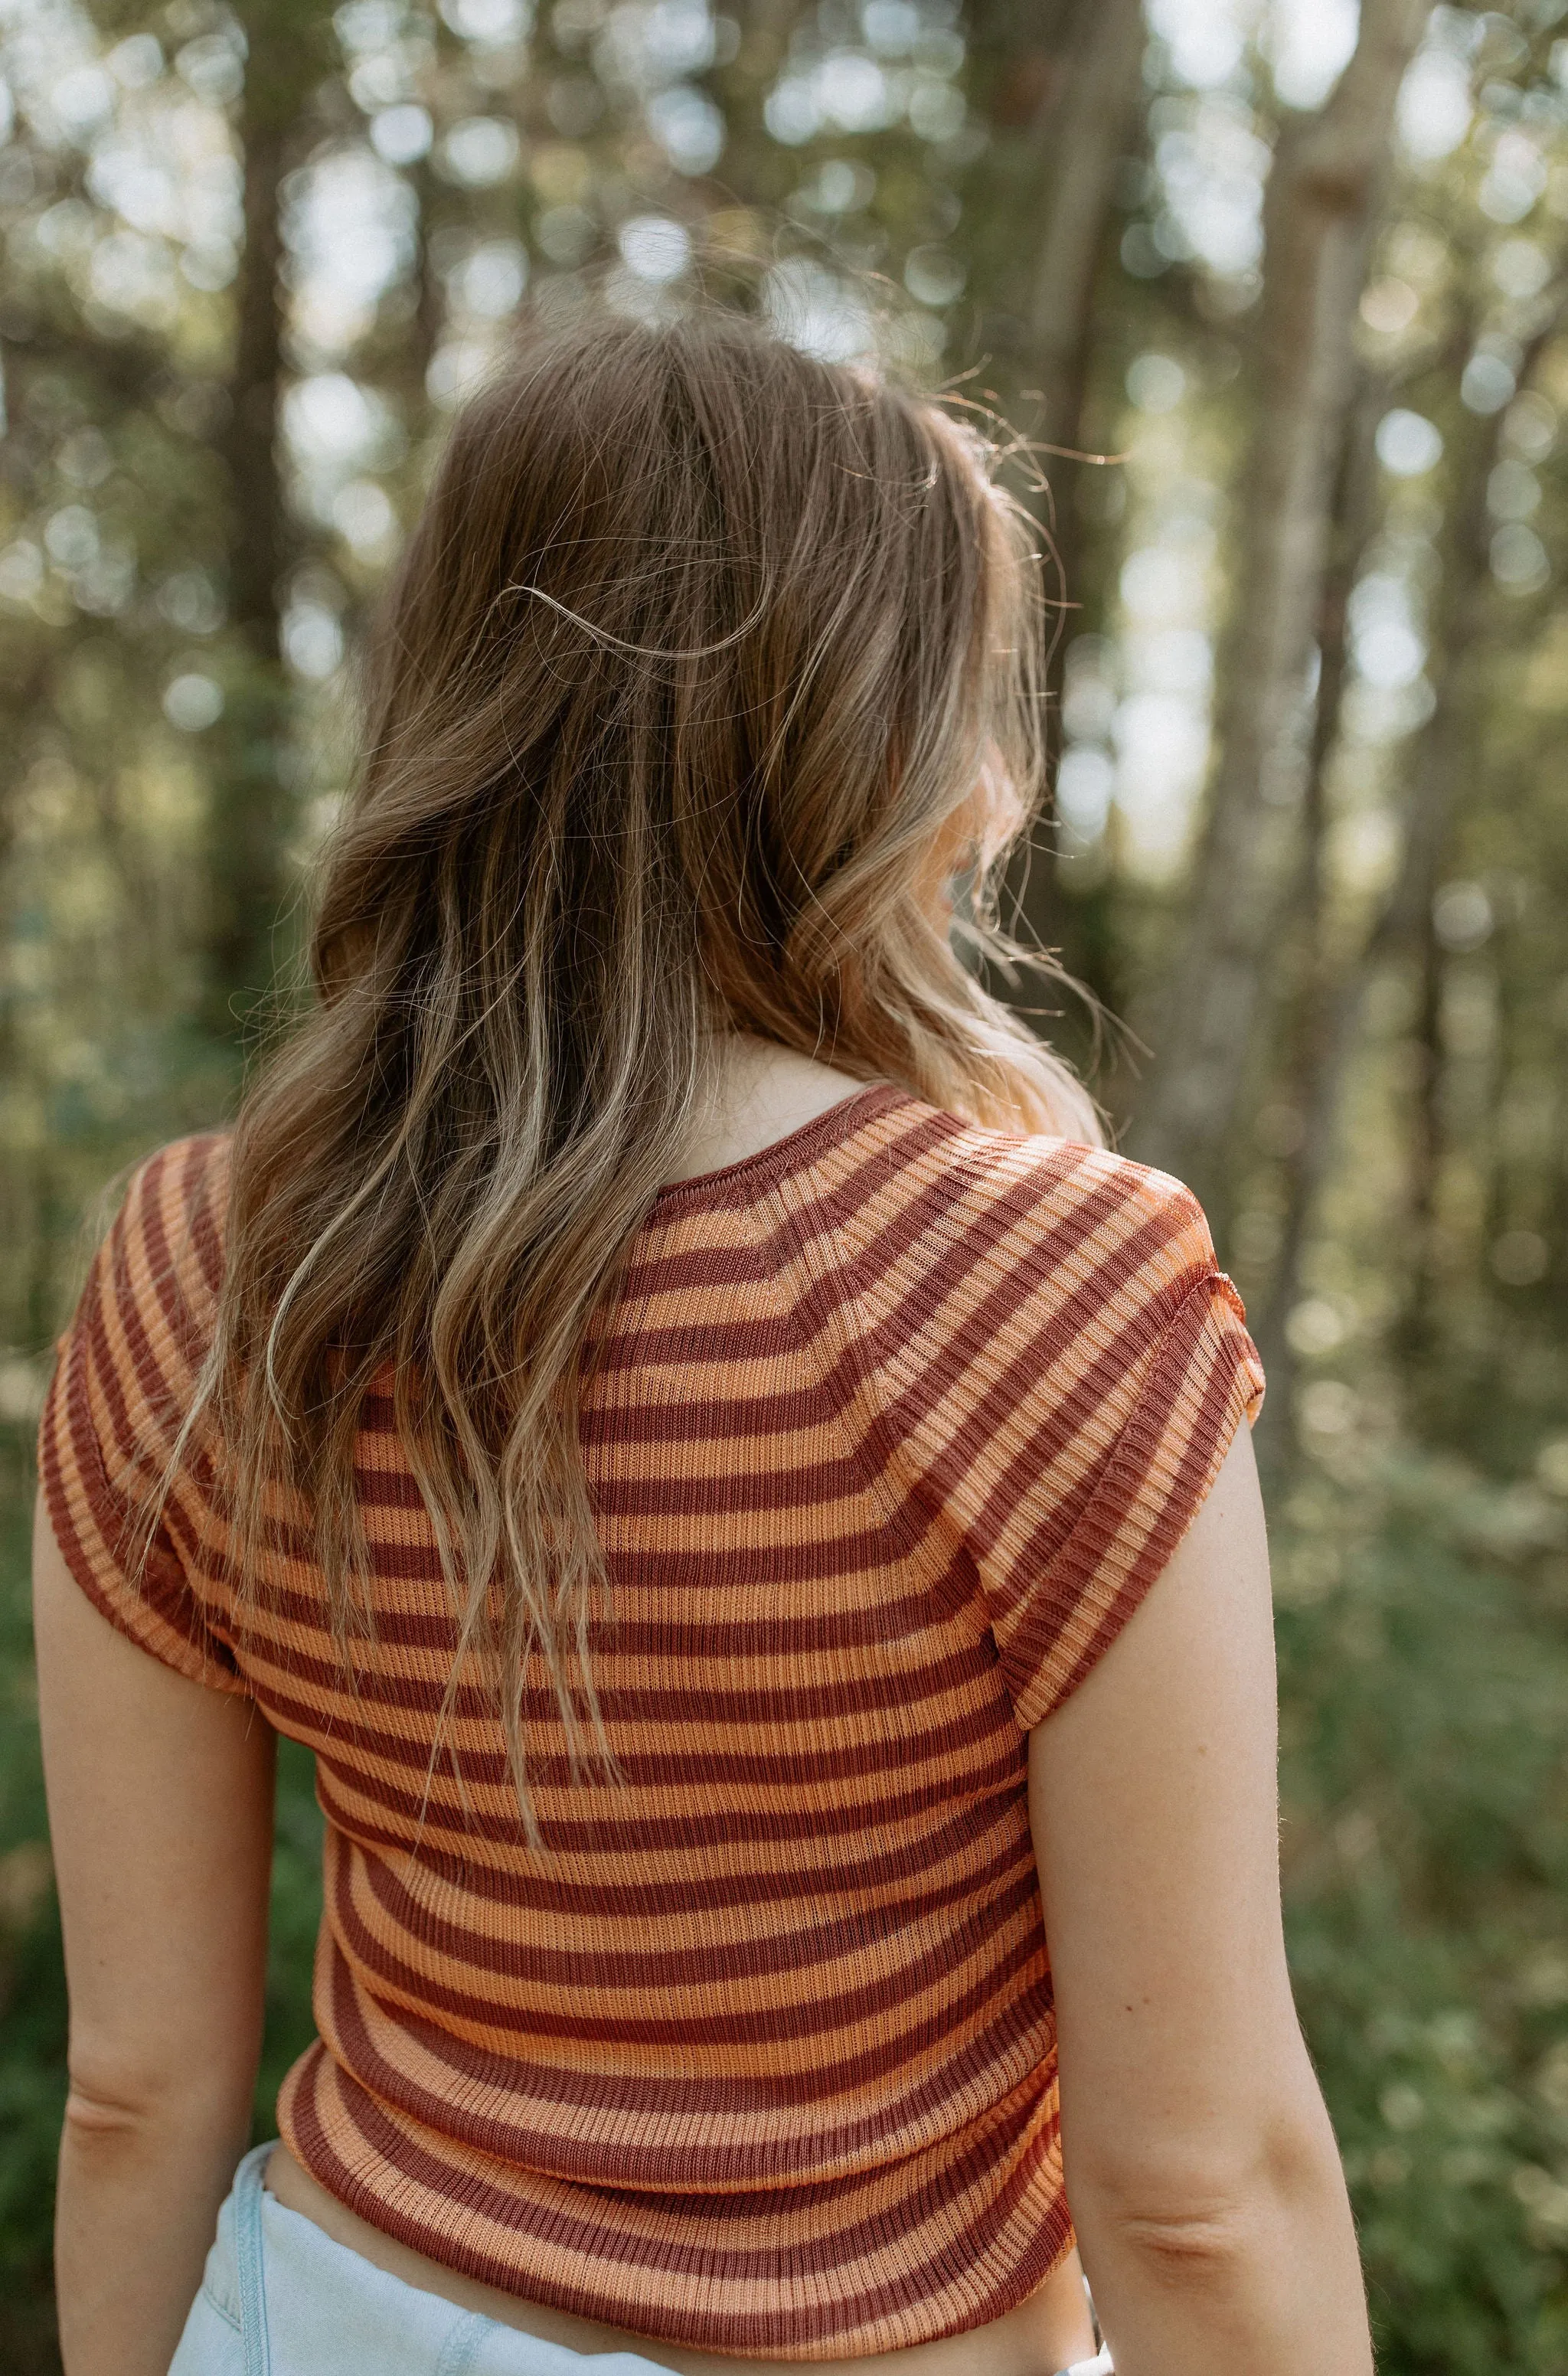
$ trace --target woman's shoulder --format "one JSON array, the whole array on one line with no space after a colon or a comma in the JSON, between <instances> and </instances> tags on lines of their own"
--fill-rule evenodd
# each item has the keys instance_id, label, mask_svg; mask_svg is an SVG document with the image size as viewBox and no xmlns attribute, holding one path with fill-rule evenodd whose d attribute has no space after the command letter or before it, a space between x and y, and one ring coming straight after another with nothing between
<instances>
[{"instance_id":1,"label":"woman's shoulder","mask_svg":"<svg viewBox=\"0 0 1568 2376\"><path fill-rule=\"evenodd\" d=\"M232 1133L222 1128L192 1133L162 1144L129 1167L122 1212L128 1224L167 1243L171 1253L189 1248L197 1252L221 1243L232 1148Z\"/></svg>"},{"instance_id":2,"label":"woman's shoulder","mask_svg":"<svg viewBox=\"0 0 1568 2376\"><path fill-rule=\"evenodd\" d=\"M1136 1280L1149 1292L1213 1273L1217 1266L1211 1233L1198 1197L1175 1177L1106 1148L1065 1137L998 1129L911 1098L901 1098L871 1118L875 1158L861 1168L861 1198L840 1201L842 1233L855 1253L875 1248L882 1258L928 1270L933 1265L973 1276L1006 1269L1019 1285L1030 1277L1052 1277L1064 1289L1093 1276L1106 1288Z\"/></svg>"},{"instance_id":3,"label":"woman's shoulder","mask_svg":"<svg viewBox=\"0 0 1568 2376\"><path fill-rule=\"evenodd\" d=\"M124 1323L133 1322L155 1340L207 1328L215 1315L221 1282L232 1137L228 1131L206 1131L166 1142L129 1168L124 1196L95 1264L100 1293L115 1306Z\"/></svg>"}]
</instances>

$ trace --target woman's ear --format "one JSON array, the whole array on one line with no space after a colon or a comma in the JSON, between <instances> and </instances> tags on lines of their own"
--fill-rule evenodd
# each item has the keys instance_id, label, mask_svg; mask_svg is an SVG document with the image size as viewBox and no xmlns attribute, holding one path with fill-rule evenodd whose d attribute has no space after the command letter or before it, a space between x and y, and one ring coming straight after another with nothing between
<instances>
[{"instance_id":1,"label":"woman's ear","mask_svg":"<svg viewBox=\"0 0 1568 2376\"><path fill-rule=\"evenodd\" d=\"M951 911L953 882L958 877L985 873L1016 836L1024 823L1024 808L1010 770L995 740L988 737L982 749L975 784L968 796L944 823L934 842L926 883L932 896Z\"/></svg>"},{"instance_id":2,"label":"woman's ear","mask_svg":"<svg viewBox=\"0 0 1568 2376\"><path fill-rule=\"evenodd\" d=\"M979 867L982 870L989 868L1022 828L1026 820L1025 804L999 744L989 736L983 749L978 783L973 798L978 818L976 839Z\"/></svg>"}]
</instances>

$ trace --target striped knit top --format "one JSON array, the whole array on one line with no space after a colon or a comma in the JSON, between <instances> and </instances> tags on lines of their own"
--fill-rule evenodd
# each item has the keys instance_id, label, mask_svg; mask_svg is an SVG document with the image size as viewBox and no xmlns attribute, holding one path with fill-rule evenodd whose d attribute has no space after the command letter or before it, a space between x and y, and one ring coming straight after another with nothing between
<instances>
[{"instance_id":1,"label":"striped knit top","mask_svg":"<svg viewBox=\"0 0 1568 2376\"><path fill-rule=\"evenodd\" d=\"M356 1452L377 1621L345 1688L305 1538L276 1604L241 1630L226 1589L210 1445L184 1466L139 1586L127 1582L126 1525L170 1444L211 1329L221 1272L228 1140L191 1137L142 1165L63 1339L40 1437L48 1513L71 1571L101 1611L150 1653L217 1690L249 1695L273 1727L314 1749L327 1828L314 2043L285 2080L278 2117L289 2146L326 2188L390 2236L518 2296L700 2350L806 2360L873 2355L987 2324L1035 2291L1073 2241L1059 2147L1051 1981L1027 1811L1027 1736L1090 1670L1169 1558L1263 1388L1256 1356L1194 1198L1171 1179L1082 1145L995 1134L875 1084L754 1157L662 1191L636 1241L623 1289L600 1312L581 1432L611 1577L594 1668L625 1784L571 1777L543 1665L525 1681L525 1746L545 1848L526 1846L487 1675L463 1677L457 1720L464 1788L431 1749L455 1645L433 1531L382 1396Z\"/></svg>"}]
</instances>

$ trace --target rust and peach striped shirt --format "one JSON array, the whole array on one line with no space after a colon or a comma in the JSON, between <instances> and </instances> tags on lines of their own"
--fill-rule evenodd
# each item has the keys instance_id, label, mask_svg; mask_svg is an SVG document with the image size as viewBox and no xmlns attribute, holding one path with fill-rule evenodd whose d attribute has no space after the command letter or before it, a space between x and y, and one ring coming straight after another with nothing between
<instances>
[{"instance_id":1,"label":"rust and peach striped shirt","mask_svg":"<svg viewBox=\"0 0 1568 2376\"><path fill-rule=\"evenodd\" d=\"M1160 1571L1263 1390L1256 1357L1197 1205L1175 1182L1099 1150L990 1132L877 1084L750 1159L662 1192L636 1243L623 1291L601 1313L581 1430L613 1588L595 1669L628 1788L571 1779L543 1670L528 1680L526 1748L547 1851L527 1849L484 1676L469 1678L458 1701L464 1793L431 1750L454 1641L432 1529L382 1398L357 1454L378 1620L349 1691L335 1663L319 1574L302 1555L278 1604L240 1631L226 1586L210 1456L184 1465L141 1583L128 1583L123 1543L135 1505L160 1467L211 1329L221 1265L228 1140L192 1137L148 1158L97 1259L58 1361L40 1439L49 1514L74 1575L106 1617L181 1673L252 1699L272 1725L315 1750L327 1843L313 2045L284 2083L279 2122L294 2153L327 2189L393 2237L525 2298L700 2349L807 2360L879 2353L985 2324L1035 2290L1072 2241L1059 2150L1051 1983L1027 1812L1027 1734L1081 1681Z\"/></svg>"}]
</instances>

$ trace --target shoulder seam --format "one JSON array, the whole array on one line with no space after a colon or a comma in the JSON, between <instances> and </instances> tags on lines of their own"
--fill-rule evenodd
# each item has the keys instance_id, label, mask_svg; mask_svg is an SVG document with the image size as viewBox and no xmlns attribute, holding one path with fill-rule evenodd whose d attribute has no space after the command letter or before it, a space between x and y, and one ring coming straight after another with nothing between
<instances>
[{"instance_id":1,"label":"shoulder seam","mask_svg":"<svg viewBox=\"0 0 1568 2376\"><path fill-rule=\"evenodd\" d=\"M942 1506L926 1493L919 1475L903 1461L878 1399L874 1381L863 1360L863 1327L839 1325L847 1307L858 1324L861 1307L852 1257L843 1244L837 1220L828 1218L826 1227L810 1233L803 1229L790 1189L799 1183L778 1181L773 1188L790 1247L811 1288L820 1334L839 1344L854 1380L854 1399L866 1423L858 1434L838 1409L833 1422L846 1443L854 1467L872 1501L883 1512L891 1539L901 1556L917 1561L926 1539L910 1527L907 1513L908 1500L915 1497L936 1516ZM845 1282L847 1292L835 1296L832 1277L826 1274L812 1250L812 1236L832 1242L836 1275ZM801 1333L791 1301L789 1312L803 1358L820 1380L822 1368ZM908 1488L902 1500L889 1490L888 1478L901 1478ZM880 1468L866 1455L869 1443L880 1455ZM971 1567L975 1564L966 1547L965 1556Z\"/></svg>"}]
</instances>

